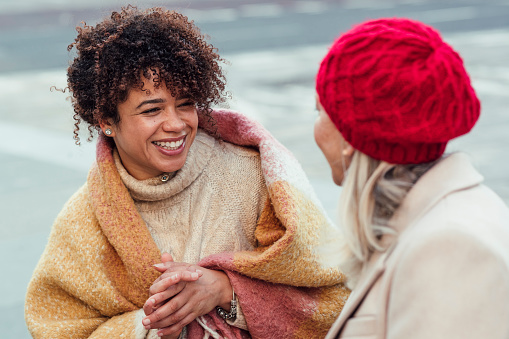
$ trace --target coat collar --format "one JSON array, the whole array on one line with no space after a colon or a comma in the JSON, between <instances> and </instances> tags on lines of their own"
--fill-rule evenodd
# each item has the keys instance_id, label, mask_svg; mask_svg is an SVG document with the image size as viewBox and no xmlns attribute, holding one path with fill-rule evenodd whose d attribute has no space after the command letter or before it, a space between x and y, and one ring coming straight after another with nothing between
<instances>
[{"instance_id":1,"label":"coat collar","mask_svg":"<svg viewBox=\"0 0 509 339\"><path fill-rule=\"evenodd\" d=\"M466 155L461 153L454 153L443 159L422 176L408 193L392 219L389 221L389 225L400 235L405 229L409 228L443 198L453 192L465 189L480 184L484 179L474 168ZM352 292L349 299L338 318L331 328L326 339L335 338L345 323L357 309L373 285L385 270L386 262L397 242L397 238L391 235L386 235L384 240L391 245L384 253L377 252L373 254L366 266L358 284Z\"/></svg>"},{"instance_id":2,"label":"coat collar","mask_svg":"<svg viewBox=\"0 0 509 339\"><path fill-rule=\"evenodd\" d=\"M325 339L331 339L336 338L345 323L356 310L376 280L381 276L385 269L385 259L388 253L382 253L377 252L372 257L368 265L368 269L364 271L359 281L359 283L352 291L344 307L339 316L330 329Z\"/></svg>"},{"instance_id":3,"label":"coat collar","mask_svg":"<svg viewBox=\"0 0 509 339\"><path fill-rule=\"evenodd\" d=\"M408 193L392 219L389 222L390 227L394 229L399 234L412 225L418 220L443 198L453 192L469 188L478 185L483 181L483 177L476 171L467 155L460 153L453 153L440 161L421 177L414 186Z\"/></svg>"}]
</instances>

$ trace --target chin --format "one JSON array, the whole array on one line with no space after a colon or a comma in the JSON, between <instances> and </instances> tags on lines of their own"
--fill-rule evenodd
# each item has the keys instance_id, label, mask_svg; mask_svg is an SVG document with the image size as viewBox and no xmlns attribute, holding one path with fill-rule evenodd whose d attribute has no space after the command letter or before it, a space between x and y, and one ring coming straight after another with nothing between
<instances>
[{"instance_id":1,"label":"chin","mask_svg":"<svg viewBox=\"0 0 509 339\"><path fill-rule=\"evenodd\" d=\"M168 173L175 172L181 169L185 164L187 160L187 152L185 152L177 156L172 159L161 159L157 167L160 172L164 173Z\"/></svg>"},{"instance_id":2,"label":"chin","mask_svg":"<svg viewBox=\"0 0 509 339\"><path fill-rule=\"evenodd\" d=\"M338 186L342 186L343 180L345 178L336 176L333 175L332 178L334 183Z\"/></svg>"},{"instance_id":3,"label":"chin","mask_svg":"<svg viewBox=\"0 0 509 339\"><path fill-rule=\"evenodd\" d=\"M161 169L163 173L168 173L175 172L179 170L185 165L185 161L181 161L183 162L173 163L166 166L163 166L159 169Z\"/></svg>"}]
</instances>

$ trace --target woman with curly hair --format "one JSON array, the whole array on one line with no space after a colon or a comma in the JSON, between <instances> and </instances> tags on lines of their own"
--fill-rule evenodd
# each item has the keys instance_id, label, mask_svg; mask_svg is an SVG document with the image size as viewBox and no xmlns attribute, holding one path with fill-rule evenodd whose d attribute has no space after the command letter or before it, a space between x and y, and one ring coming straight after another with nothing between
<instances>
[{"instance_id":1,"label":"woman with curly hair","mask_svg":"<svg viewBox=\"0 0 509 339\"><path fill-rule=\"evenodd\" d=\"M28 327L34 338L147 338L161 336L168 338L306 338L323 337L337 315L349 292L343 285L343 275L327 261L321 250L335 240L329 235L334 231L297 162L262 126L233 111L213 110L211 106L224 101L225 80L220 65L222 60L196 27L181 14L156 8L143 11L128 7L97 24L78 28L78 36L69 49L76 48L77 54L68 71L68 81L75 113L75 139L79 142L78 132L81 121L88 124L91 137L96 130L99 134L96 161L90 170L86 183L73 195L55 221L47 246L36 268L28 289L25 314Z\"/></svg>"},{"instance_id":2,"label":"woman with curly hair","mask_svg":"<svg viewBox=\"0 0 509 339\"><path fill-rule=\"evenodd\" d=\"M343 186L339 208L345 239L338 247L340 266L347 277L352 294L326 338L416 339L477 338L509 338L509 209L495 193L483 184L483 179L464 153L443 154L449 141L467 133L474 127L480 115L480 104L460 56L433 28L417 21L403 18L387 18L367 21L342 34L333 44L322 62L316 80L318 118L315 125L315 139L329 162L334 182Z\"/></svg>"}]
</instances>

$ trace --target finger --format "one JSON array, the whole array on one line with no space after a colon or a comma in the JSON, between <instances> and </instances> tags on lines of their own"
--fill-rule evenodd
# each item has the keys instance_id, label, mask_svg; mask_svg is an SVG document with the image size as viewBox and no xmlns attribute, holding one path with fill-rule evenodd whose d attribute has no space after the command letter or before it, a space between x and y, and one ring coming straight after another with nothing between
<instances>
[{"instance_id":1,"label":"finger","mask_svg":"<svg viewBox=\"0 0 509 339\"><path fill-rule=\"evenodd\" d=\"M143 310L146 317L147 316L153 313L159 307L163 304L161 303L157 303L152 297L154 296L151 296L145 303L143 306Z\"/></svg>"},{"instance_id":2,"label":"finger","mask_svg":"<svg viewBox=\"0 0 509 339\"><path fill-rule=\"evenodd\" d=\"M185 304L185 300L181 298L179 299L172 299L167 302L160 307L151 314L142 319L142 323L146 329L167 327L176 323L179 319L175 320L174 313L176 312Z\"/></svg>"},{"instance_id":3,"label":"finger","mask_svg":"<svg viewBox=\"0 0 509 339\"><path fill-rule=\"evenodd\" d=\"M151 329L160 329L170 327L177 325L181 323L182 327L186 325L182 325L183 320L190 316L191 320L189 322L198 316L193 312L192 307L184 302L183 306L174 312L169 314L165 317L163 317L158 321L151 323ZM177 302L176 305L180 305ZM164 312L167 314L167 311Z\"/></svg>"},{"instance_id":4,"label":"finger","mask_svg":"<svg viewBox=\"0 0 509 339\"><path fill-rule=\"evenodd\" d=\"M165 279L169 279L170 278L176 283L183 281L188 282L192 282L198 280L202 275L203 277L203 272L199 271L200 272L181 271L180 272L176 272L166 273L161 276L161 281Z\"/></svg>"},{"instance_id":5,"label":"finger","mask_svg":"<svg viewBox=\"0 0 509 339\"><path fill-rule=\"evenodd\" d=\"M153 265L155 269L161 273L166 274L165 276L160 276L159 278L163 279L173 272L180 271L185 272L185 271L198 273L199 277L203 275L203 270L198 267L200 266L193 266L195 265L189 266L182 265L178 266L173 266L170 268L165 268L161 266L159 266Z\"/></svg>"},{"instance_id":6,"label":"finger","mask_svg":"<svg viewBox=\"0 0 509 339\"><path fill-rule=\"evenodd\" d=\"M194 314L190 314L176 324L166 327L162 328L157 332L158 336L171 335L169 336L174 335L181 332L184 327L190 323L196 318Z\"/></svg>"},{"instance_id":7,"label":"finger","mask_svg":"<svg viewBox=\"0 0 509 339\"><path fill-rule=\"evenodd\" d=\"M180 274L180 281L183 281L190 282L198 280L202 275L203 277L203 272L200 270L195 271L191 271L185 270L187 271L181 271Z\"/></svg>"},{"instance_id":8,"label":"finger","mask_svg":"<svg viewBox=\"0 0 509 339\"><path fill-rule=\"evenodd\" d=\"M182 327L193 320L201 314L197 309L201 309L200 302L192 301L193 296L193 292L186 289L180 293L158 309L149 318L151 322L151 328L159 328L159 329L172 326L179 323L183 324ZM186 324L182 321L186 319L190 319Z\"/></svg>"},{"instance_id":9,"label":"finger","mask_svg":"<svg viewBox=\"0 0 509 339\"><path fill-rule=\"evenodd\" d=\"M176 262L170 261L166 261L168 262L157 263L159 264L154 264L153 267L160 272L165 272L166 270L173 269L186 269L191 268L191 270L195 271L196 267L188 263Z\"/></svg>"},{"instance_id":10,"label":"finger","mask_svg":"<svg viewBox=\"0 0 509 339\"><path fill-rule=\"evenodd\" d=\"M192 272L197 272L201 274L204 272L199 268L193 265L175 265L170 267L166 266L163 265L165 264L155 264L153 265L154 269L155 269L161 273L164 273L168 271L179 271L186 270Z\"/></svg>"},{"instance_id":11,"label":"finger","mask_svg":"<svg viewBox=\"0 0 509 339\"><path fill-rule=\"evenodd\" d=\"M187 270L195 272L202 273L203 272L195 267L190 268L192 269L188 269L188 267L194 266L187 263L177 263L169 261L169 262L160 263L152 265L155 269L164 274L155 279L154 284L165 278L174 271L180 271ZM164 273L168 273L165 276Z\"/></svg>"},{"instance_id":12,"label":"finger","mask_svg":"<svg viewBox=\"0 0 509 339\"><path fill-rule=\"evenodd\" d=\"M153 284L149 289L150 296L152 296L158 293L160 293L171 288L175 289L175 287L172 287L180 283L185 285L185 282L181 282L181 272L177 272L163 279L162 279L158 282ZM197 275L199 275L195 272L191 274Z\"/></svg>"},{"instance_id":13,"label":"finger","mask_svg":"<svg viewBox=\"0 0 509 339\"><path fill-rule=\"evenodd\" d=\"M185 284L178 284L173 286L175 288L168 289L162 292L152 295L145 303L143 307L145 315L149 315L162 306L166 302L171 298L180 293L185 286Z\"/></svg>"},{"instance_id":14,"label":"finger","mask_svg":"<svg viewBox=\"0 0 509 339\"><path fill-rule=\"evenodd\" d=\"M154 281L149 289L149 297L157 293L159 293L168 288L172 285L174 285L182 281L194 281L201 277L202 273L198 273L197 271L195 275L187 274L185 275L184 279L181 279L182 273L180 272L170 272L161 275ZM197 273L197 278L196 276Z\"/></svg>"},{"instance_id":15,"label":"finger","mask_svg":"<svg viewBox=\"0 0 509 339\"><path fill-rule=\"evenodd\" d=\"M153 266L155 270L157 270L159 272L164 273L166 271L166 267L162 266L160 265L162 264L154 264Z\"/></svg>"}]
</instances>

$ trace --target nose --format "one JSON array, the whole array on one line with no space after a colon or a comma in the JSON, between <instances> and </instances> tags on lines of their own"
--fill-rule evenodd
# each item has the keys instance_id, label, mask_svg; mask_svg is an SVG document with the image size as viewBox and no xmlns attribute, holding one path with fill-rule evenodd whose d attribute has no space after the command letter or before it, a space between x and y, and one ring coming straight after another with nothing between
<instances>
[{"instance_id":1,"label":"nose","mask_svg":"<svg viewBox=\"0 0 509 339\"><path fill-rule=\"evenodd\" d=\"M185 123L179 115L177 111L172 109L169 109L164 116L164 119L162 123L162 129L166 132L180 132L184 129L186 125Z\"/></svg>"}]
</instances>

